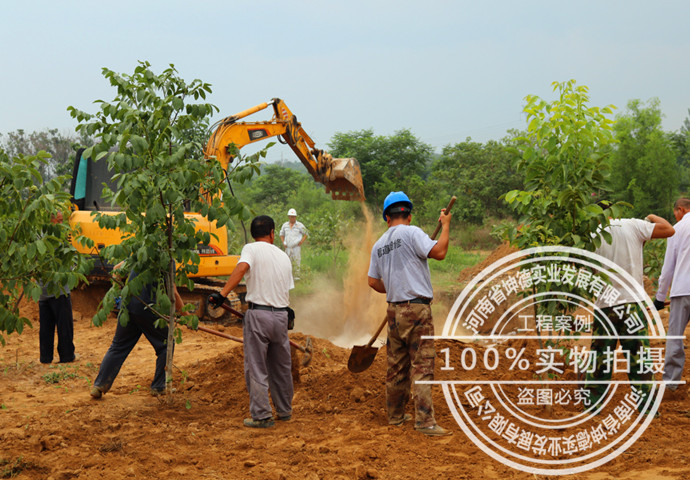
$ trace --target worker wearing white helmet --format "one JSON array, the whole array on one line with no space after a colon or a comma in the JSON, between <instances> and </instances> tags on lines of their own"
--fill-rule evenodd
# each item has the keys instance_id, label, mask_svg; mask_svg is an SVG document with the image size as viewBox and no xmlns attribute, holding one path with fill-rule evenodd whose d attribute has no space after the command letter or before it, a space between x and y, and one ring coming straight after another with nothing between
<instances>
[{"instance_id":1,"label":"worker wearing white helmet","mask_svg":"<svg viewBox=\"0 0 690 480\"><path fill-rule=\"evenodd\" d=\"M308 235L307 229L302 223L297 221L297 211L293 208L288 209L288 216L289 220L282 225L280 232L280 238L287 254L290 258L293 264L295 272L294 275L295 279L299 279L301 259L301 245L306 239Z\"/></svg>"}]
</instances>

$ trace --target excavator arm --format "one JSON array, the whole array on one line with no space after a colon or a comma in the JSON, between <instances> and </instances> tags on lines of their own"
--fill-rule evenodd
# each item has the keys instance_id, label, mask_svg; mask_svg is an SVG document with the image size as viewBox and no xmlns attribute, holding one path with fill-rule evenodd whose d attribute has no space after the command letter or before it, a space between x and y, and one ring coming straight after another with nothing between
<instances>
[{"instance_id":1,"label":"excavator arm","mask_svg":"<svg viewBox=\"0 0 690 480\"><path fill-rule=\"evenodd\" d=\"M214 125L214 130L209 139L205 152L207 158L215 157L225 169L233 161L231 145L239 149L247 145L276 135L280 141L289 145L316 181L325 185L326 192L331 194L333 199L352 200L364 200L363 183L359 164L355 158L334 158L328 153L315 147L314 142L304 130L294 114L289 109L281 99L276 98L221 120ZM243 118L267 108L271 104L275 112L271 121L256 122L238 122Z\"/></svg>"}]
</instances>

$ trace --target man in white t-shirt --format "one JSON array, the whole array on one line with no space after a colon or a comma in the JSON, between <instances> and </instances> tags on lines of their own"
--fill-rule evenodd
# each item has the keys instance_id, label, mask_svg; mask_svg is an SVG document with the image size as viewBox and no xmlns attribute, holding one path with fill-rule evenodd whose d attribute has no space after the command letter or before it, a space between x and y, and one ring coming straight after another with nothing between
<instances>
[{"instance_id":1,"label":"man in white t-shirt","mask_svg":"<svg viewBox=\"0 0 690 480\"><path fill-rule=\"evenodd\" d=\"M664 308L666 296L670 294L670 308L668 336L683 336L690 317L690 214L690 199L681 198L674 204L674 215L677 221L674 227L676 232L674 236L668 241L664 262L659 280L659 286L654 305L659 309ZM685 359L683 339L667 339L663 380L667 382L666 388L675 392L682 377Z\"/></svg>"},{"instance_id":2,"label":"man in white t-shirt","mask_svg":"<svg viewBox=\"0 0 690 480\"><path fill-rule=\"evenodd\" d=\"M299 280L301 260L301 247L308 235L307 229L302 223L297 221L297 211L292 207L288 212L288 221L283 224L279 234L283 245L288 256L295 267L295 278Z\"/></svg>"},{"instance_id":3,"label":"man in white t-shirt","mask_svg":"<svg viewBox=\"0 0 690 480\"><path fill-rule=\"evenodd\" d=\"M216 306L222 304L226 296L238 285L242 278L246 278L248 310L243 321L244 363L246 384L250 398L250 417L244 420L244 426L255 428L266 428L275 425L269 400L269 393L275 407L278 420L290 420L292 413L293 383L291 372L291 355L288 334L288 318L289 290L294 288L291 262L287 255L274 245L275 225L271 217L263 215L253 219L250 230L255 242L244 245L237 265L223 288L209 297L209 301Z\"/></svg>"},{"instance_id":4,"label":"man in white t-shirt","mask_svg":"<svg viewBox=\"0 0 690 480\"><path fill-rule=\"evenodd\" d=\"M630 357L628 376L631 381L653 380L651 373L640 373L640 349L649 347L648 330L646 323L642 329L630 333L625 321L634 316L644 320L645 316L640 307L639 303L642 299L615 282L612 283L618 294L615 300L605 304L596 303L618 334L625 337L636 336L641 338L598 338L612 335L603 321L595 321L593 326L591 350L596 362L595 370L586 374L586 388L590 391L589 405L596 405L610 386L606 383L591 383L595 381L607 382L611 380L613 370L606 360L616 348L619 340L623 352L629 352ZM645 220L635 219L611 219L609 226L604 229L611 234L612 240L610 244L603 238L601 246L594 252L613 262L630 274L638 283L643 293L643 248L646 241L655 238L664 238L674 235L674 230L668 221L658 216L649 214ZM645 396L652 390L650 384L641 383L634 386ZM645 398L641 405L647 402Z\"/></svg>"}]
</instances>

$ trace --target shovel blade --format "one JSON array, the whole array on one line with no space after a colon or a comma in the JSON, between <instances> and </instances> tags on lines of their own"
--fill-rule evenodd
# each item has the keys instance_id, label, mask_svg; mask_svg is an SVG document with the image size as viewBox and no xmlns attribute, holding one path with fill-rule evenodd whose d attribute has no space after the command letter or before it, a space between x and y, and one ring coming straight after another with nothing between
<instances>
[{"instance_id":1,"label":"shovel blade","mask_svg":"<svg viewBox=\"0 0 690 480\"><path fill-rule=\"evenodd\" d=\"M308 366L311 363L313 350L312 342L310 337L307 337L305 343L302 362L301 365L304 367Z\"/></svg>"},{"instance_id":2,"label":"shovel blade","mask_svg":"<svg viewBox=\"0 0 690 480\"><path fill-rule=\"evenodd\" d=\"M348 369L354 373L359 373L364 371L370 367L374 360L378 351L378 348L369 346L354 346L348 360Z\"/></svg>"}]
</instances>

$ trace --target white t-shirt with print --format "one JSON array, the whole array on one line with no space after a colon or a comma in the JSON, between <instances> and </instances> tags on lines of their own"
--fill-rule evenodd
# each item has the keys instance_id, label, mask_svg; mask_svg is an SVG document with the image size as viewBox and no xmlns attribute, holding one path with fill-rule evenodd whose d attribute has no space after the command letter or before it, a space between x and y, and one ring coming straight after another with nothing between
<instances>
[{"instance_id":1,"label":"white t-shirt with print","mask_svg":"<svg viewBox=\"0 0 690 480\"><path fill-rule=\"evenodd\" d=\"M427 259L429 251L436 245L437 241L431 240L427 234L418 227L404 224L400 224L389 228L375 244L372 249L368 277L382 280L386 289L387 302L397 302L406 301L421 297L430 299L434 296L430 278L430 273Z\"/></svg>"}]
</instances>

